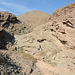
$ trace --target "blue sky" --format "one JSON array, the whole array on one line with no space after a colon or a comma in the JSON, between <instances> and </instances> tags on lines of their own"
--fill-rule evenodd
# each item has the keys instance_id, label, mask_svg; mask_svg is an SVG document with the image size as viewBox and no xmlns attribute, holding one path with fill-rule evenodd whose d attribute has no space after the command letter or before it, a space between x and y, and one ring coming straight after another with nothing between
<instances>
[{"instance_id":1,"label":"blue sky","mask_svg":"<svg viewBox=\"0 0 75 75\"><path fill-rule=\"evenodd\" d=\"M52 14L54 10L55 10L69 4L75 2L75 0L0 0L0 11L8 11L16 15L16 16L26 13L26 12L34 10L38 10Z\"/></svg>"}]
</instances>

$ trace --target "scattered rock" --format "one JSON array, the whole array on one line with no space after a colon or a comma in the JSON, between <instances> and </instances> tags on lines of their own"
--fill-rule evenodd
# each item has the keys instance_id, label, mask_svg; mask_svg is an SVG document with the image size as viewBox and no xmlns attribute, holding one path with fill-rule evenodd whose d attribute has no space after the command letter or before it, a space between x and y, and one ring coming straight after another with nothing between
<instances>
[{"instance_id":1,"label":"scattered rock","mask_svg":"<svg viewBox=\"0 0 75 75\"><path fill-rule=\"evenodd\" d=\"M12 74L16 75L20 74L18 75L23 75L23 73L22 70L21 72L22 68L16 65L15 62L14 63L12 59L10 59L10 57L6 54L4 54L0 52L0 75L11 75L9 74L14 75Z\"/></svg>"}]
</instances>

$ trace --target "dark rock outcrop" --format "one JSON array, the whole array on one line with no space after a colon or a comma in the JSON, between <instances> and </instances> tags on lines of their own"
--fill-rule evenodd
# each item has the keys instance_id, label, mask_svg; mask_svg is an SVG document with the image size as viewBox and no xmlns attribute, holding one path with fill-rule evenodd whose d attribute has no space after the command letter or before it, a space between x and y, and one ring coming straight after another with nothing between
<instances>
[{"instance_id":1,"label":"dark rock outcrop","mask_svg":"<svg viewBox=\"0 0 75 75\"><path fill-rule=\"evenodd\" d=\"M0 53L0 75L26 75L22 73L24 72L21 71L22 68L16 65L15 61L14 63L13 60L8 56L10 55L4 54L1 52Z\"/></svg>"},{"instance_id":2,"label":"dark rock outcrop","mask_svg":"<svg viewBox=\"0 0 75 75\"><path fill-rule=\"evenodd\" d=\"M12 35L17 34L21 35L19 34L25 34L31 32L31 31L30 27L25 24L21 23L21 21L17 19L17 18L14 14L7 12L0 12L0 26L2 26L6 32L7 32Z\"/></svg>"},{"instance_id":3,"label":"dark rock outcrop","mask_svg":"<svg viewBox=\"0 0 75 75\"><path fill-rule=\"evenodd\" d=\"M1 26L5 28L9 27L9 24L12 23L16 23L18 21L15 15L12 14L8 12L0 12L0 22Z\"/></svg>"},{"instance_id":4,"label":"dark rock outcrop","mask_svg":"<svg viewBox=\"0 0 75 75\"><path fill-rule=\"evenodd\" d=\"M6 46L10 41L11 43L11 41L13 37L12 35L7 32L0 26L0 49L7 49Z\"/></svg>"}]
</instances>

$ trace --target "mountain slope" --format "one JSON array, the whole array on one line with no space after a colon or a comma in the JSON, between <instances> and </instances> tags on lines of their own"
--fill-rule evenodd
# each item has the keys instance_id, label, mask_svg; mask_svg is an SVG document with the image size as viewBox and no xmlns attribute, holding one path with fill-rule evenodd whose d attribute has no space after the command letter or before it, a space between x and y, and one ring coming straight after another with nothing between
<instances>
[{"instance_id":1,"label":"mountain slope","mask_svg":"<svg viewBox=\"0 0 75 75\"><path fill-rule=\"evenodd\" d=\"M42 60L40 61L36 63L38 67L43 71L43 70L48 71L46 72L51 74L58 75L56 74L63 75L61 74L66 75L73 75L75 74L75 70L74 66L75 66L74 64L75 60L74 56L75 58L75 13L74 15L75 7L75 3L71 3L73 4L69 4L69 5L62 8L58 9L55 11L54 12L50 17L48 22L44 24L41 24L36 27L34 27L33 31L31 33L27 34L21 36L15 35L15 39L19 42L17 42L18 46L23 48L24 52L30 53L31 54L38 57L36 58L39 60ZM54 70L58 70L60 72L57 72L53 70L49 70L49 68L46 68L49 66L43 68L41 65L39 65L37 64L41 64L39 62L43 63L41 61L49 63L51 65L56 69ZM66 9L66 13L65 15L65 11ZM64 70L65 72L62 71ZM46 75L46 73L44 74ZM21 39L23 40L20 40Z\"/></svg>"},{"instance_id":2,"label":"mountain slope","mask_svg":"<svg viewBox=\"0 0 75 75\"><path fill-rule=\"evenodd\" d=\"M36 11L30 11L22 15L18 16L18 19L23 23L27 25L31 26L31 28L38 26L40 26L40 25L48 22L50 17L50 14L40 11L34 10Z\"/></svg>"},{"instance_id":3,"label":"mountain slope","mask_svg":"<svg viewBox=\"0 0 75 75\"><path fill-rule=\"evenodd\" d=\"M52 15L39 11L31 11L22 15L18 16L18 20L20 21L19 25L18 22L16 26L16 24L14 24L18 31L18 33L16 34L14 34L14 38L11 40L15 42L10 48L8 51L6 51L11 57L13 59L20 64L23 69L23 70L26 74L33 75L75 75L75 12L75 3L72 3L68 5L59 9L55 10ZM31 31L26 34L24 33L20 35L17 35L22 32L20 31L24 29L21 28L21 26L27 28L26 26L28 26L29 31L31 28ZM37 61L34 63L35 58ZM30 62L30 63L28 62L29 60ZM14 30L13 32L15 32Z\"/></svg>"}]
</instances>

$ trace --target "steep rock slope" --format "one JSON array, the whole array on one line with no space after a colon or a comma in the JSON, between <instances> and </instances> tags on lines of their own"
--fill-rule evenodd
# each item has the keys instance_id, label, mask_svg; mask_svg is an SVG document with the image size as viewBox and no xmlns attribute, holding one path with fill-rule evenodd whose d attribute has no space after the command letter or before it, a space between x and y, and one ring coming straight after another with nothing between
<instances>
[{"instance_id":1,"label":"steep rock slope","mask_svg":"<svg viewBox=\"0 0 75 75\"><path fill-rule=\"evenodd\" d=\"M73 3L72 3L64 7L57 10L52 14L51 21L53 21L52 24L54 25L49 27L51 28L52 27L53 30L56 34L56 36L61 42L63 44L74 50L75 48L75 42L74 44L75 40L75 32L74 34L75 30L75 13L74 15L75 9L75 2ZM56 16L56 14L59 14L59 16ZM57 32L58 32L58 33L57 34Z\"/></svg>"},{"instance_id":2,"label":"steep rock slope","mask_svg":"<svg viewBox=\"0 0 75 75\"><path fill-rule=\"evenodd\" d=\"M59 19L60 18L62 19L62 18L68 17L68 18L71 18L72 17L75 16L74 12L75 12L74 8L75 8L75 2L61 8L60 8L54 11L53 14L51 15L52 16L52 18L56 18ZM58 18L57 18L58 17Z\"/></svg>"},{"instance_id":3,"label":"steep rock slope","mask_svg":"<svg viewBox=\"0 0 75 75\"><path fill-rule=\"evenodd\" d=\"M7 12L0 12L0 49L3 49L1 48L6 49L7 43L8 45L9 41L10 43L15 34L19 35L28 33L32 31L29 26L25 25L23 25L21 21L17 19L17 18L14 14Z\"/></svg>"}]
</instances>

